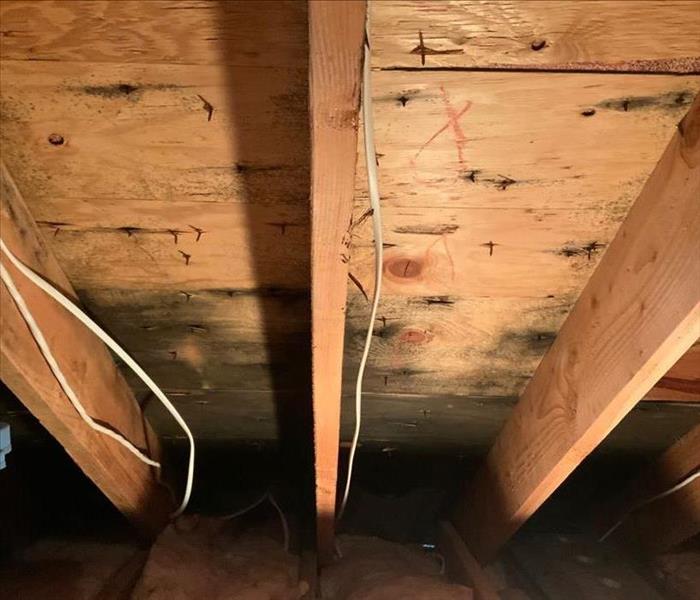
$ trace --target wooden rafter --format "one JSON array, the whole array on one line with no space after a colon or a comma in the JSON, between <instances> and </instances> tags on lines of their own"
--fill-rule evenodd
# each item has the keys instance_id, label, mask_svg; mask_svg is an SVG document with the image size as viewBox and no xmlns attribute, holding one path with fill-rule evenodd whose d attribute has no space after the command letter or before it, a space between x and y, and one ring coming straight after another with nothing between
<instances>
[{"instance_id":1,"label":"wooden rafter","mask_svg":"<svg viewBox=\"0 0 700 600\"><path fill-rule=\"evenodd\" d=\"M663 551L695 535L700 533L700 479L691 482L686 489L681 489L669 495L663 495L668 491L700 469L700 423L669 448L648 468L638 477L631 482L619 496L600 510L601 532L607 532L616 523L621 522L620 533L636 546L655 552ZM659 497L652 502L647 501Z\"/></svg>"},{"instance_id":2,"label":"wooden rafter","mask_svg":"<svg viewBox=\"0 0 700 600\"><path fill-rule=\"evenodd\" d=\"M451 523L443 521L438 524L438 532L439 548L445 559L447 572L454 580L462 584L473 588L475 600L496 600L500 597L492 580L469 550Z\"/></svg>"},{"instance_id":3,"label":"wooden rafter","mask_svg":"<svg viewBox=\"0 0 700 600\"><path fill-rule=\"evenodd\" d=\"M3 284L0 288L1 318L0 355L0 375L5 383L63 446L77 464L115 505L144 532L154 533L166 522L172 506L168 495L152 469L115 441L89 428L70 403L49 368L23 318ZM44 334L67 378L90 415L118 431L138 447L145 448L154 459L159 456L159 443L145 420L131 391L102 342L54 301L30 282L3 258L3 262ZM3 163L0 175L0 220L3 240L15 255L26 264L71 297L76 298L74 290L42 237L13 180Z\"/></svg>"},{"instance_id":4,"label":"wooden rafter","mask_svg":"<svg viewBox=\"0 0 700 600\"><path fill-rule=\"evenodd\" d=\"M457 528L480 561L491 559L505 541L518 529L700 336L700 266L698 240L700 236L700 96L691 107L561 329L555 341L540 364L469 488L455 516Z\"/></svg>"},{"instance_id":5,"label":"wooden rafter","mask_svg":"<svg viewBox=\"0 0 700 600\"><path fill-rule=\"evenodd\" d=\"M700 479L696 478L673 493L648 504L632 513L621 527L621 532L632 547L650 554L656 554L667 551L700 533Z\"/></svg>"},{"instance_id":6,"label":"wooden rafter","mask_svg":"<svg viewBox=\"0 0 700 600\"><path fill-rule=\"evenodd\" d=\"M673 367L659 380L651 391L644 397L648 400L653 400L683 402L700 402L700 341L689 349Z\"/></svg>"},{"instance_id":7,"label":"wooden rafter","mask_svg":"<svg viewBox=\"0 0 700 600\"><path fill-rule=\"evenodd\" d=\"M357 133L362 51L364 37L365 5L364 1L310 1L309 6L311 157L312 163L311 204L312 364L312 385L314 420L317 528L320 561L329 561L333 555L334 525L335 517L343 347L348 269L349 225L352 211L357 143Z\"/></svg>"}]
</instances>

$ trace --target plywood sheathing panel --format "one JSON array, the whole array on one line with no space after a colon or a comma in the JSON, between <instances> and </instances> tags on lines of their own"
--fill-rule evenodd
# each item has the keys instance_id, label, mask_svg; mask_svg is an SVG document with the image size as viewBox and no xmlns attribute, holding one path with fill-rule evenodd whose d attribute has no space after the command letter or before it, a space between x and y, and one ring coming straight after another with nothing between
<instances>
[{"instance_id":1,"label":"plywood sheathing panel","mask_svg":"<svg viewBox=\"0 0 700 600\"><path fill-rule=\"evenodd\" d=\"M308 403L309 253L308 212L309 168L308 98L308 44L306 4L302 2L7 2L2 4L1 138L4 158L15 170L32 212L85 305L123 344L184 410L197 435L211 437L218 430L236 439L279 439L284 419L300 419ZM149 414L155 414L162 431L180 434L153 402L147 401ZM141 385L126 374L143 400Z\"/></svg>"},{"instance_id":2,"label":"plywood sheathing panel","mask_svg":"<svg viewBox=\"0 0 700 600\"><path fill-rule=\"evenodd\" d=\"M0 13L5 31L0 46L3 60L42 61L70 61L126 64L229 65L266 68L273 66L299 68L308 58L306 5L294 0L257 0L242 2L191 0L184 2L177 0L62 0L50 2L35 2L31 0L11 0L4 2ZM222 52L222 44L230 44L230 53Z\"/></svg>"},{"instance_id":3,"label":"plywood sheathing panel","mask_svg":"<svg viewBox=\"0 0 700 600\"><path fill-rule=\"evenodd\" d=\"M700 71L700 12L695 1L636 1L614 2L581 1L573 2L520 1L480 2L473 1L383 0L372 5L373 37L373 66L379 68L466 68L672 72Z\"/></svg>"},{"instance_id":4,"label":"plywood sheathing panel","mask_svg":"<svg viewBox=\"0 0 700 600\"><path fill-rule=\"evenodd\" d=\"M699 77L539 73L374 72L375 123L385 232L384 288L365 387L368 392L502 396L517 396L554 339L562 323L699 88ZM366 178L362 169L357 179L354 242L350 271L362 288L350 281L349 292L346 381L350 388L360 352L369 306L364 294L371 297L373 274L371 227L366 216Z\"/></svg>"},{"instance_id":5,"label":"plywood sheathing panel","mask_svg":"<svg viewBox=\"0 0 700 600\"><path fill-rule=\"evenodd\" d=\"M191 413L207 435L257 433L241 414L268 419L275 436L276 409L285 402L300 402L291 375L302 377L308 347L297 334L308 327L308 47L305 2L2 2L0 128L3 153L57 257L91 311L117 334L164 386L201 401ZM395 272L412 276L386 278L385 321L378 322L366 389L400 396L380 408L364 439L428 440L406 426L392 425L424 408L436 414L441 400L412 403L410 392L478 394L474 401L486 411L481 398L516 394L533 369L605 246L585 249L620 221L681 115L674 92L698 91L697 77L493 73L399 73L375 73L375 104L387 241ZM373 2L373 53L375 69L404 64L388 58L392 44L408 68L421 67L421 53L413 53L421 29L428 49L456 49L436 37L438 30L472 30L461 55L426 54L426 67L495 68L505 62L516 68L687 71L699 53L692 3L568 3L393 3ZM367 302L351 282L346 380L351 381L368 312ZM453 126L446 128L422 151L413 168L409 160L448 120L441 82L457 114L469 99L473 104L458 120L467 142L461 142L466 168L458 168ZM371 295L369 220L357 226L351 271ZM431 442L456 435L467 417L445 413L445 429L431 428ZM421 278L413 278L417 265L402 260L403 253L430 258ZM548 45L533 51L528 35L542 32ZM355 221L365 212L366 198L358 191ZM455 259L459 279L452 281L448 253ZM405 178L415 169L429 184ZM471 221L479 228L467 236Z\"/></svg>"}]
</instances>

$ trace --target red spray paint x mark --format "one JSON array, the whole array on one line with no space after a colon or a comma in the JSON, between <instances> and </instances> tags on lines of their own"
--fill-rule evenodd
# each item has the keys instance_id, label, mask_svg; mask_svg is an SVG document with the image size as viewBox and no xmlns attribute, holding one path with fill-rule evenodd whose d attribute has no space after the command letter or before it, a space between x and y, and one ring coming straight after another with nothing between
<instances>
[{"instance_id":1,"label":"red spray paint x mark","mask_svg":"<svg viewBox=\"0 0 700 600\"><path fill-rule=\"evenodd\" d=\"M415 155L414 160L418 158L422 151L440 135L449 128L452 129L460 165L464 166L464 157L463 152L467 139L463 131L459 120L471 107L471 101L467 101L463 107L458 111L454 108L444 87L440 86L444 105L448 117L448 121L424 143Z\"/></svg>"}]
</instances>

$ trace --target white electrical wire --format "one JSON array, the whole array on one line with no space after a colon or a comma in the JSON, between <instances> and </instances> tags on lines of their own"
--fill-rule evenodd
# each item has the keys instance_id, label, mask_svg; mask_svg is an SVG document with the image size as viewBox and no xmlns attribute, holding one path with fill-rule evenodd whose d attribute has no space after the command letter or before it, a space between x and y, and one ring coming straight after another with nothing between
<instances>
[{"instance_id":1,"label":"white electrical wire","mask_svg":"<svg viewBox=\"0 0 700 600\"><path fill-rule=\"evenodd\" d=\"M278 504L275 500L271 493L268 496L269 501L279 514L283 530L284 542L283 542L285 551L288 552L289 550L290 536L287 520L283 512Z\"/></svg>"},{"instance_id":2,"label":"white electrical wire","mask_svg":"<svg viewBox=\"0 0 700 600\"><path fill-rule=\"evenodd\" d=\"M290 536L288 523L284 513L270 492L266 491L260 498L248 506L240 510L222 517L225 520L230 520L241 516L249 512L261 504L267 499L279 514L283 532L283 544L285 551L289 552Z\"/></svg>"},{"instance_id":3,"label":"white electrical wire","mask_svg":"<svg viewBox=\"0 0 700 600\"><path fill-rule=\"evenodd\" d=\"M700 477L700 470L697 470L676 485L660 493L639 502L631 508L605 533L599 538L599 542L603 542L615 531L619 528L619 527L630 514L644 506L664 497L672 494L691 483L691 482Z\"/></svg>"},{"instance_id":4,"label":"white electrical wire","mask_svg":"<svg viewBox=\"0 0 700 600\"><path fill-rule=\"evenodd\" d=\"M362 106L364 141L370 204L372 212L372 218L375 252L375 276L373 297L369 325L365 340L364 348L357 374L355 393L355 427L349 455L348 469L345 488L339 512L338 519L342 518L348 501L352 477L354 462L361 426L362 390L364 374L370 349L380 296L383 255L383 247L380 200L378 182L377 160L374 139L371 86L371 52L369 40L370 23L369 18L370 12L368 2L364 49L363 70Z\"/></svg>"},{"instance_id":5,"label":"white electrical wire","mask_svg":"<svg viewBox=\"0 0 700 600\"><path fill-rule=\"evenodd\" d=\"M194 459L195 453L194 440L190 430L176 409L158 386L138 364L132 359L130 355L69 298L25 265L14 255L0 237L0 250L23 275L73 315L109 347L144 383L154 393L187 435L190 445L186 487L182 502L171 517L176 517L182 514L186 508L191 495L194 475ZM8 271L0 263L0 275L30 330L41 352L64 392L82 419L93 429L115 440L148 465L158 468L162 465L148 457L120 434L96 422L85 410L75 392L71 387L51 351L42 332Z\"/></svg>"}]
</instances>

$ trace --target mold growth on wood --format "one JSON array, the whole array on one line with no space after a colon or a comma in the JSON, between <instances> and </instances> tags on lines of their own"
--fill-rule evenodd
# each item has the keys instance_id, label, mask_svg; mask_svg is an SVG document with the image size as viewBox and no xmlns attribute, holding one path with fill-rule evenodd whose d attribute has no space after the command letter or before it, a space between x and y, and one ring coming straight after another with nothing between
<instances>
[{"instance_id":1,"label":"mold growth on wood","mask_svg":"<svg viewBox=\"0 0 700 600\"><path fill-rule=\"evenodd\" d=\"M609 99L595 105L600 108L624 112L642 111L649 110L658 110L675 112L681 109L687 108L691 104L695 94L692 90L679 90L653 96L631 96L620 98Z\"/></svg>"},{"instance_id":2,"label":"mold growth on wood","mask_svg":"<svg viewBox=\"0 0 700 600\"><path fill-rule=\"evenodd\" d=\"M411 299L428 305L450 306L455 304L455 300L447 296L429 296L421 298Z\"/></svg>"},{"instance_id":3,"label":"mold growth on wood","mask_svg":"<svg viewBox=\"0 0 700 600\"><path fill-rule=\"evenodd\" d=\"M512 185L525 182L517 180L509 176L498 174L491 176L484 176L482 170L478 169L470 169L461 173L460 176L462 180L472 183L485 184L490 185L501 191L505 191Z\"/></svg>"},{"instance_id":4,"label":"mold growth on wood","mask_svg":"<svg viewBox=\"0 0 700 600\"><path fill-rule=\"evenodd\" d=\"M134 101L140 99L141 95L146 91L163 91L179 89L184 86L172 84L137 84L122 82L112 84L98 85L74 86L67 88L71 91L90 96L100 97L106 99L121 99L126 98Z\"/></svg>"},{"instance_id":5,"label":"mold growth on wood","mask_svg":"<svg viewBox=\"0 0 700 600\"><path fill-rule=\"evenodd\" d=\"M600 249L605 247L605 244L595 240L581 245L572 242L568 242L559 249L554 252L557 254L568 258L578 256L586 256L589 261Z\"/></svg>"},{"instance_id":6,"label":"mold growth on wood","mask_svg":"<svg viewBox=\"0 0 700 600\"><path fill-rule=\"evenodd\" d=\"M506 353L520 354L521 353L531 353L539 355L543 354L551 345L554 341L557 335L556 331L530 328L526 328L522 330L513 330L504 332L501 336L499 342L500 351Z\"/></svg>"}]
</instances>

